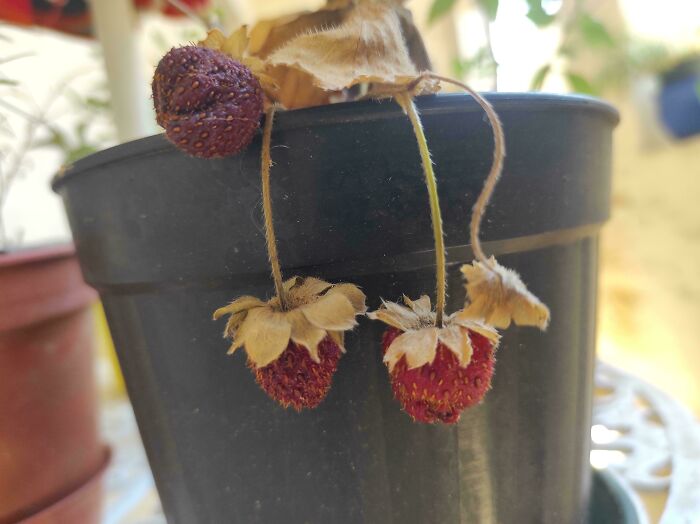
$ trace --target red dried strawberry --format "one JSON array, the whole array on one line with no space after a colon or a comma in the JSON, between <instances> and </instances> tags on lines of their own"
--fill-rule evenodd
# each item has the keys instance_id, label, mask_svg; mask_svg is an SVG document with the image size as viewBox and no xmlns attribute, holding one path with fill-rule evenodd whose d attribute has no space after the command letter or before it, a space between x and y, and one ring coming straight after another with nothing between
<instances>
[{"instance_id":1,"label":"red dried strawberry","mask_svg":"<svg viewBox=\"0 0 700 524\"><path fill-rule=\"evenodd\" d=\"M429 296L424 296L414 301L404 296L404 302L408 307L392 302L384 302L381 308L368 314L370 318L379 320L389 325L382 338L383 359L389 370L394 395L409 415L416 421L427 423L456 423L463 410L480 402L489 389L494 368L494 354L500 337L494 328L467 316L461 310L444 318L440 326L436 326L436 314L431 308Z\"/></svg>"},{"instance_id":2,"label":"red dried strawberry","mask_svg":"<svg viewBox=\"0 0 700 524\"><path fill-rule=\"evenodd\" d=\"M284 282L282 288L285 293L284 308L278 295L266 302L251 296L240 297L228 305L218 309L214 314L215 319L229 315L224 335L233 339L229 354L244 346L248 357L248 365L255 374L256 380L266 393L285 407L291 407L299 411L304 408L313 408L319 405L328 392L341 355L345 351L343 347L343 333L356 325L355 317L366 311L364 294L354 285L346 283L334 285L313 277L294 277Z\"/></svg>"},{"instance_id":3,"label":"red dried strawberry","mask_svg":"<svg viewBox=\"0 0 700 524\"><path fill-rule=\"evenodd\" d=\"M307 348L290 341L286 349L276 360L264 367L258 368L251 361L249 365L254 372L257 382L268 395L279 402L283 407L291 407L298 411L304 408L314 408L318 406L328 393L343 350L327 335L318 345L319 362L315 362L311 357Z\"/></svg>"},{"instance_id":4,"label":"red dried strawberry","mask_svg":"<svg viewBox=\"0 0 700 524\"><path fill-rule=\"evenodd\" d=\"M156 69L152 85L154 103L158 124L165 128L168 139L185 152L196 157L211 158L223 157L235 154L246 148L253 138L259 126L263 108L263 94L259 81L247 67L218 51L198 46L187 46L171 49L161 60Z\"/></svg>"},{"instance_id":5,"label":"red dried strawberry","mask_svg":"<svg viewBox=\"0 0 700 524\"><path fill-rule=\"evenodd\" d=\"M457 423L463 410L481 402L491 385L495 359L494 343L487 338L473 331L469 331L468 335L473 349L471 360L466 367L462 367L456 354L439 341L433 362L410 370L404 357L400 359L391 373L391 382L394 395L409 415L416 420L425 423ZM382 346L384 354L396 337L400 336L403 332L397 328L389 327L383 335Z\"/></svg>"}]
</instances>

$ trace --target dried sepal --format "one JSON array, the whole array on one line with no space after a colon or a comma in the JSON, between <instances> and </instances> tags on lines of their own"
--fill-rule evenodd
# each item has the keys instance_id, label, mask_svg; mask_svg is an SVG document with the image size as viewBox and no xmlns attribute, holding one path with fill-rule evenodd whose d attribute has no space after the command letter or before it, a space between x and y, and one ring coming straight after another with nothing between
<instances>
[{"instance_id":1,"label":"dried sepal","mask_svg":"<svg viewBox=\"0 0 700 524\"><path fill-rule=\"evenodd\" d=\"M465 320L476 319L483 319L486 323L499 328L508 328L512 321L518 325L538 327L543 330L547 328L550 318L550 312L547 306L529 291L516 272L500 265L492 256L486 264L476 261L462 266L461 270L466 280L466 286L469 302L459 317Z\"/></svg>"},{"instance_id":2,"label":"dried sepal","mask_svg":"<svg viewBox=\"0 0 700 524\"><path fill-rule=\"evenodd\" d=\"M424 295L414 301L404 295L405 306L392 302L385 301L378 310L368 313L369 318L381 321L403 332L389 345L384 356L384 361L391 372L399 361L405 357L408 369L413 369L434 362L438 343L442 343L456 356L461 366L466 368L471 361L473 350L468 332L473 331L485 337L496 347L500 338L496 330L480 321L464 318L462 310L445 318L441 327L435 327L436 314L431 307L429 296Z\"/></svg>"},{"instance_id":3,"label":"dried sepal","mask_svg":"<svg viewBox=\"0 0 700 524\"><path fill-rule=\"evenodd\" d=\"M225 329L224 336L233 340L229 353L234 353L239 347L244 347L251 363L258 368L266 366L280 357L291 341L305 348L314 362L319 362L319 345L328 335L343 350L343 332L356 326L355 316L366 312L365 295L355 286L347 283L335 285L316 278L293 277L283 283L289 308L284 311L277 296L265 302L251 296L240 297L230 304L215 311L214 318L218 319L225 315L231 315Z\"/></svg>"}]
</instances>

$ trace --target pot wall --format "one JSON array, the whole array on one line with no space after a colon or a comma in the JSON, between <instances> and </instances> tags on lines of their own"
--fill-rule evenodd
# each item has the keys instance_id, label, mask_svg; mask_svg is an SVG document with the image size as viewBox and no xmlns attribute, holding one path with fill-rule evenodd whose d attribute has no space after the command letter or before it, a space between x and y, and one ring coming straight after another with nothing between
<instances>
[{"instance_id":1,"label":"pot wall","mask_svg":"<svg viewBox=\"0 0 700 524\"><path fill-rule=\"evenodd\" d=\"M508 148L504 177L487 212L484 230L485 249L513 268L554 311L548 333L511 327L502 340L493 388L483 404L466 412L457 427L414 425L393 400L378 346L383 326L363 319L351 335L330 395L317 410L299 414L279 408L257 387L241 353L226 358L221 326L210 321L212 310L242 293L270 297L273 288L268 272L259 205L259 140L241 155L217 162L185 157L159 136L126 144L79 162L54 184L65 202L86 279L100 291L140 427L169 522L281 522L456 523L460 522L555 523L581 521L586 511L591 483L588 463L597 266L597 230L609 214L611 134L617 115L607 106L587 98L540 95L496 95L491 98L505 125ZM408 121L395 104L363 102L279 114L273 139L272 187L280 254L286 272L354 282L363 287L373 308L381 297L394 300L404 293L414 297L434 289L431 226L417 147ZM472 259L466 236L469 213L490 165L492 141L481 111L464 96L423 97L419 102L438 175L447 238L451 311L465 300L458 265Z\"/></svg>"}]
</instances>

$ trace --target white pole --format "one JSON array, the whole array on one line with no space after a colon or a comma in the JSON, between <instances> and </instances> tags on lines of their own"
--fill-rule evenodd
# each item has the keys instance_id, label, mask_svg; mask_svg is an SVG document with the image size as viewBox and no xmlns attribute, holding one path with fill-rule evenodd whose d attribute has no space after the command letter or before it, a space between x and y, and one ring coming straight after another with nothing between
<instances>
[{"instance_id":1,"label":"white pole","mask_svg":"<svg viewBox=\"0 0 700 524\"><path fill-rule=\"evenodd\" d=\"M145 136L155 131L148 87L143 75L143 68L135 34L136 20L136 13L131 0L90 0L90 4L97 36L101 44L111 97L112 107L120 141L127 141Z\"/></svg>"}]
</instances>

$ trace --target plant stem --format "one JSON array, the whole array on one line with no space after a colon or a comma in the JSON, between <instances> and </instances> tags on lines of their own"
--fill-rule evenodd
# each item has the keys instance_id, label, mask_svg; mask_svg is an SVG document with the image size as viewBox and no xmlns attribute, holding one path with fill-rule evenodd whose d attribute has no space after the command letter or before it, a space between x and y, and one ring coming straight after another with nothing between
<instances>
[{"instance_id":1,"label":"plant stem","mask_svg":"<svg viewBox=\"0 0 700 524\"><path fill-rule=\"evenodd\" d=\"M396 100L406 112L411 122L417 140L427 187L428 191L436 257L436 327L442 327L446 297L446 256L444 242L444 237L437 185L429 150L421 121L412 98L407 92L402 92L395 95Z\"/></svg>"},{"instance_id":2,"label":"plant stem","mask_svg":"<svg viewBox=\"0 0 700 524\"><path fill-rule=\"evenodd\" d=\"M466 84L450 78L427 72L421 76L458 86L469 94L482 108L486 114L493 132L494 142L493 162L489 173L485 181L481 192L473 208L470 226L470 240L475 258L487 266L490 266L482 248L479 236L482 219L487 206L502 172L505 155L505 140L502 125L498 116L491 104L478 93Z\"/></svg>"},{"instance_id":3,"label":"plant stem","mask_svg":"<svg viewBox=\"0 0 700 524\"><path fill-rule=\"evenodd\" d=\"M264 124L261 149L261 179L265 234L269 259L277 297L279 298L281 309L287 310L287 303L283 285L283 281L277 248L276 239L274 229L272 209L272 203L270 187L270 171L272 164L270 149L272 128L276 107L273 105L266 113L265 123Z\"/></svg>"}]
</instances>

